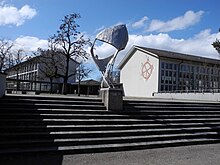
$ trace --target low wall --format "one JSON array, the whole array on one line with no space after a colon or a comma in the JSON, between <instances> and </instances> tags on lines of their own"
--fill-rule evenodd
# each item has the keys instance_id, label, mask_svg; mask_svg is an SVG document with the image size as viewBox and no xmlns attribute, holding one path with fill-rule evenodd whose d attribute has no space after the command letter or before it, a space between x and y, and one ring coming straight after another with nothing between
<instances>
[{"instance_id":1,"label":"low wall","mask_svg":"<svg viewBox=\"0 0 220 165\"><path fill-rule=\"evenodd\" d=\"M0 73L0 98L4 96L5 95L6 83L6 74L2 73Z\"/></svg>"},{"instance_id":2,"label":"low wall","mask_svg":"<svg viewBox=\"0 0 220 165\"><path fill-rule=\"evenodd\" d=\"M171 99L191 100L208 101L220 101L220 93L154 93L154 97L156 98Z\"/></svg>"}]
</instances>

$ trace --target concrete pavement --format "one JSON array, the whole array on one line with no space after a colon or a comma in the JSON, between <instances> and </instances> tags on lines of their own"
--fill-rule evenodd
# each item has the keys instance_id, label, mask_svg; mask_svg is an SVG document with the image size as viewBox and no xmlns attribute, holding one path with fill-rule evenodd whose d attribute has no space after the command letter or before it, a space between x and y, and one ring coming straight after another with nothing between
<instances>
[{"instance_id":1,"label":"concrete pavement","mask_svg":"<svg viewBox=\"0 0 220 165\"><path fill-rule=\"evenodd\" d=\"M220 165L220 144L214 144L210 145L199 145L195 146L175 147L155 149L140 150L134 151L117 152L107 153L84 154L72 155L63 155L65 156L54 154L38 154L20 155L16 155L0 156L0 164L3 165Z\"/></svg>"},{"instance_id":2,"label":"concrete pavement","mask_svg":"<svg viewBox=\"0 0 220 165\"><path fill-rule=\"evenodd\" d=\"M75 155L71 156L71 155L63 157L63 165L68 165L72 164L77 165L220 165L220 144L216 144L212 145L201 145L197 146L175 147L171 148L153 149L135 151L123 152L107 153L95 154Z\"/></svg>"}]
</instances>

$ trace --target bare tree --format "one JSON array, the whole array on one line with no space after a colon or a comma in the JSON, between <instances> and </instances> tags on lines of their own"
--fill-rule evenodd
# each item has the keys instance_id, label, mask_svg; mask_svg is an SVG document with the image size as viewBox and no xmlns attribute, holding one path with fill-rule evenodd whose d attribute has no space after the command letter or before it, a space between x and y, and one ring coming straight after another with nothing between
<instances>
[{"instance_id":1,"label":"bare tree","mask_svg":"<svg viewBox=\"0 0 220 165\"><path fill-rule=\"evenodd\" d=\"M65 73L63 76L63 88L62 92L63 94L67 94L67 86L68 80L72 75L73 74L69 74L69 67L71 58L75 60L78 58L88 59L88 53L84 50L84 46L91 43L89 39L85 39L83 35L78 31L79 25L75 22L77 21L75 20L80 18L80 14L72 13L73 14L66 15L62 21L62 22L57 32L58 33L51 37L51 41L52 41L62 50L65 57Z\"/></svg>"},{"instance_id":2,"label":"bare tree","mask_svg":"<svg viewBox=\"0 0 220 165\"><path fill-rule=\"evenodd\" d=\"M76 77L78 81L78 96L80 96L81 92L80 91L81 81L89 76L89 74L92 70L84 65L82 64L84 63L80 63L77 69L77 73L76 71L77 76Z\"/></svg>"},{"instance_id":3,"label":"bare tree","mask_svg":"<svg viewBox=\"0 0 220 165\"><path fill-rule=\"evenodd\" d=\"M55 78L59 78L60 77L59 74L60 70L64 67L63 54L57 51L55 51L51 49L46 50L38 49L38 54L37 61L40 65L39 70L41 73L39 78L42 79L49 79L50 83L50 93L52 93L53 89L53 82Z\"/></svg>"},{"instance_id":4,"label":"bare tree","mask_svg":"<svg viewBox=\"0 0 220 165\"><path fill-rule=\"evenodd\" d=\"M18 49L19 50L15 50L13 53L13 63L12 61L13 66L17 66L15 67L14 68L14 69L16 73L16 90L18 91L20 87L19 80L19 74L20 68L20 64L27 59L27 55L25 55L24 51L22 49Z\"/></svg>"},{"instance_id":5,"label":"bare tree","mask_svg":"<svg viewBox=\"0 0 220 165\"><path fill-rule=\"evenodd\" d=\"M12 52L13 43L11 41L4 39L0 39L0 72L1 72L7 68L13 65L12 63L13 59L12 58L12 54L11 50Z\"/></svg>"}]
</instances>

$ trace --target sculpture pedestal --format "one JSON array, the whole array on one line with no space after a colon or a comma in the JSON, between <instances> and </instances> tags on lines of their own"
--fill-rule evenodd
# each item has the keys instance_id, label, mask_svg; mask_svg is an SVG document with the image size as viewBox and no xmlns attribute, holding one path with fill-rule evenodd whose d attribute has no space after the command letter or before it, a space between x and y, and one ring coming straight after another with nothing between
<instances>
[{"instance_id":1,"label":"sculpture pedestal","mask_svg":"<svg viewBox=\"0 0 220 165\"><path fill-rule=\"evenodd\" d=\"M106 110L118 111L123 110L123 91L121 89L109 88L101 88L100 91L100 93L102 101L106 107L108 109Z\"/></svg>"}]
</instances>

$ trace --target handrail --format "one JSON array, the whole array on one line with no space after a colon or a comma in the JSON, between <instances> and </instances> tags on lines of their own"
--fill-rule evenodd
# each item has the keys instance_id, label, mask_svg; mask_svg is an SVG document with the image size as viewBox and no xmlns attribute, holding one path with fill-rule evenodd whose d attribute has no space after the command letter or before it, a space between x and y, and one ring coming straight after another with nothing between
<instances>
[{"instance_id":1,"label":"handrail","mask_svg":"<svg viewBox=\"0 0 220 165\"><path fill-rule=\"evenodd\" d=\"M220 88L211 88L213 89L208 89L194 90L177 90L165 91L161 91L155 92L152 94L163 93L220 93Z\"/></svg>"}]
</instances>

